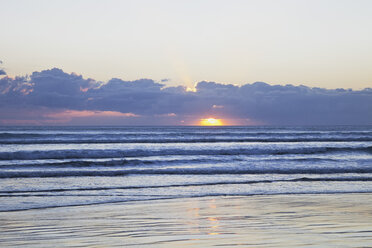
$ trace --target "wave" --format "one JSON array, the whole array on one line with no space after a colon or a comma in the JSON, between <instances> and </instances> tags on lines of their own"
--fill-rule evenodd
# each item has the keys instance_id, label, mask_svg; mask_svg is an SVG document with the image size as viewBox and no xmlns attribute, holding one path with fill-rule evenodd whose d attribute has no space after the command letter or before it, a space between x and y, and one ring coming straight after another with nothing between
<instances>
[{"instance_id":1,"label":"wave","mask_svg":"<svg viewBox=\"0 0 372 248\"><path fill-rule=\"evenodd\" d=\"M165 200L196 198L219 197L234 197L267 196L294 195L325 195L348 194L368 194L372 193L370 190L367 189L363 190L340 190L318 191L315 190L311 191L285 192L272 192L266 193L262 192L244 193L209 193L189 195L177 195L167 196L145 197L141 199L136 198L128 199L122 199L98 200L91 202L65 203L60 205L52 204L49 205L47 204L40 206L25 206L27 205L16 206L15 208L1 209L0 208L0 212L15 212L33 210L40 210L56 208L69 207L95 206L97 205L114 204L132 202L143 202Z\"/></svg>"},{"instance_id":2,"label":"wave","mask_svg":"<svg viewBox=\"0 0 372 248\"><path fill-rule=\"evenodd\" d=\"M130 186L101 187L72 188L60 188L46 189L24 190L6 190L0 191L0 194L13 194L36 193L62 192L81 191L93 191L116 190L139 189L161 188L182 187L190 187L207 186L230 185L269 183L290 182L359 182L372 181L372 177L314 177L300 177L302 178L286 179L260 180L227 181L206 182L196 183L176 184L164 185L152 185Z\"/></svg>"},{"instance_id":3,"label":"wave","mask_svg":"<svg viewBox=\"0 0 372 248\"><path fill-rule=\"evenodd\" d=\"M52 177L109 177L135 175L222 175L220 174L231 175L258 174L320 174L357 173L372 173L372 167L328 167L316 168L318 167L306 168L301 167L299 168L258 168L254 167L252 168L178 168L154 169L150 168L140 169L105 170L104 169L96 170L81 170L47 171L34 170L28 171L0 171L0 178L24 178L31 177L35 178Z\"/></svg>"},{"instance_id":4,"label":"wave","mask_svg":"<svg viewBox=\"0 0 372 248\"><path fill-rule=\"evenodd\" d=\"M357 152L372 153L372 146L342 147L324 146L326 147L313 147L291 148L250 148L228 149L195 149L191 150L179 149L170 149L158 150L154 149L118 150L97 150L91 149L83 150L58 150L34 151L0 152L0 160L19 160L42 159L66 159L89 158L116 158L139 157L153 156L184 155L275 155L298 154L316 154L340 152Z\"/></svg>"},{"instance_id":5,"label":"wave","mask_svg":"<svg viewBox=\"0 0 372 248\"><path fill-rule=\"evenodd\" d=\"M253 163L257 162L257 158L255 159L243 158L239 156L228 156L230 157L222 156L213 156L215 157L197 158L189 158L155 159L115 159L115 158L103 161L91 160L60 160L49 162L51 160L28 160L24 163L18 161L11 163L0 164L0 168L14 169L35 168L93 168L102 167L106 168L115 167L145 166L158 165L166 166L176 164L199 164L203 163L212 164L217 164L236 162L240 162ZM340 162L340 159L320 158L314 158L310 157L308 158L259 158L259 162L274 163L285 163L296 162L307 163ZM365 160L367 159L360 159L355 161Z\"/></svg>"},{"instance_id":6,"label":"wave","mask_svg":"<svg viewBox=\"0 0 372 248\"><path fill-rule=\"evenodd\" d=\"M189 159L174 159L160 160L156 159L152 160L140 159L116 159L104 161L95 161L79 160L65 161L47 162L43 163L39 160L34 163L28 163L4 164L0 164L0 168L20 169L21 168L66 168L99 167L106 167L104 168L112 167L144 165L169 165L174 164L213 163L222 163L236 161L242 161L242 159L236 158L231 159L221 158L191 158Z\"/></svg>"},{"instance_id":7,"label":"wave","mask_svg":"<svg viewBox=\"0 0 372 248\"><path fill-rule=\"evenodd\" d=\"M130 202L143 202L167 200L179 199L196 198L219 197L231 197L270 196L293 195L325 195L348 194L370 194L372 193L369 189L359 190L352 189L350 190L337 190L319 191L315 190L311 191L284 192L272 192L264 193L266 192L240 193L209 193L189 195L177 195L167 196L145 197L141 199L137 198L132 198L101 200L97 200L89 202L66 203L59 205L55 204L47 204L40 206L30 206L24 205L13 207L15 208L0 209L0 212L6 213L7 212L15 212L33 210L41 210L55 208L72 207L93 206L109 204L114 204Z\"/></svg>"}]
</instances>

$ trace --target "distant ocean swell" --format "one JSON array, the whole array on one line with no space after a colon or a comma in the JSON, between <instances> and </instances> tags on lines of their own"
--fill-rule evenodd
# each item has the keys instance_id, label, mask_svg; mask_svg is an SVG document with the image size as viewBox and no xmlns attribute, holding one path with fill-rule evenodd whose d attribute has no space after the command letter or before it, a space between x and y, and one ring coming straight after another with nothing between
<instances>
[{"instance_id":1,"label":"distant ocean swell","mask_svg":"<svg viewBox=\"0 0 372 248\"><path fill-rule=\"evenodd\" d=\"M125 143L191 143L238 142L353 142L364 141L368 142L372 141L372 132L368 131L321 131L303 132L296 130L289 132L280 130L276 132L272 130L265 132L255 132L244 130L234 130L210 132L211 131L202 132L192 129L188 131L176 129L177 130L160 132L159 130L151 131L146 132L142 130L138 132L118 130L114 131L111 130L105 131L76 132L68 131L62 132L58 130L54 133L50 131L29 132L4 132L0 133L0 144L75 144L84 143L88 144Z\"/></svg>"}]
</instances>

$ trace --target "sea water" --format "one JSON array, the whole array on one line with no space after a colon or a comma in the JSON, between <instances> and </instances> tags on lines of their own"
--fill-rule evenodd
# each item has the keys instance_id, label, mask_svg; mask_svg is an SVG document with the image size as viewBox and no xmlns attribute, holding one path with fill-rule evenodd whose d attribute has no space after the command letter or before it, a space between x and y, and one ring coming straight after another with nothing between
<instances>
[{"instance_id":1,"label":"sea water","mask_svg":"<svg viewBox=\"0 0 372 248\"><path fill-rule=\"evenodd\" d=\"M105 204L110 203L213 196L231 196L309 194L372 193L372 126L317 126L295 127L96 127L0 127L0 212L45 208Z\"/></svg>"}]
</instances>

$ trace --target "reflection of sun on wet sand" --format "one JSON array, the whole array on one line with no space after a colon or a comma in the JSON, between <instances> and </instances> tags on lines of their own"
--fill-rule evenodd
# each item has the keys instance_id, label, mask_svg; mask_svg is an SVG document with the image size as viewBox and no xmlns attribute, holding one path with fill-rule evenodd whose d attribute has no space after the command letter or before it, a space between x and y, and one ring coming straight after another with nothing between
<instances>
[{"instance_id":1,"label":"reflection of sun on wet sand","mask_svg":"<svg viewBox=\"0 0 372 248\"><path fill-rule=\"evenodd\" d=\"M267 196L190 198L167 200L145 201L74 207L55 208L12 212L0 212L2 223L0 227L2 245L15 244L19 237L24 237L18 242L28 247L38 247L49 244L53 239L53 244L58 247L71 245L116 247L135 245L153 247L170 247L187 246L208 247L216 245L230 247L237 246L250 247L300 247L308 245L318 246L347 247L365 247L371 245L372 219L372 194L330 194L326 195L285 195ZM43 228L48 225L48 229Z\"/></svg>"}]
</instances>

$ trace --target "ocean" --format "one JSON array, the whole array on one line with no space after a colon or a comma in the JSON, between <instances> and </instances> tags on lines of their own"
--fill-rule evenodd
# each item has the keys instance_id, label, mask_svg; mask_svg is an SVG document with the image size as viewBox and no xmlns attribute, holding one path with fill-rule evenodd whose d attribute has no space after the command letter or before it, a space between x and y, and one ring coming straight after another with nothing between
<instances>
[{"instance_id":1,"label":"ocean","mask_svg":"<svg viewBox=\"0 0 372 248\"><path fill-rule=\"evenodd\" d=\"M317 194L372 193L372 126L317 126L295 127L120 127L101 127L81 126L79 127L0 127L0 212L4 212L74 206L80 206L145 201L193 198L197 197Z\"/></svg>"}]
</instances>

